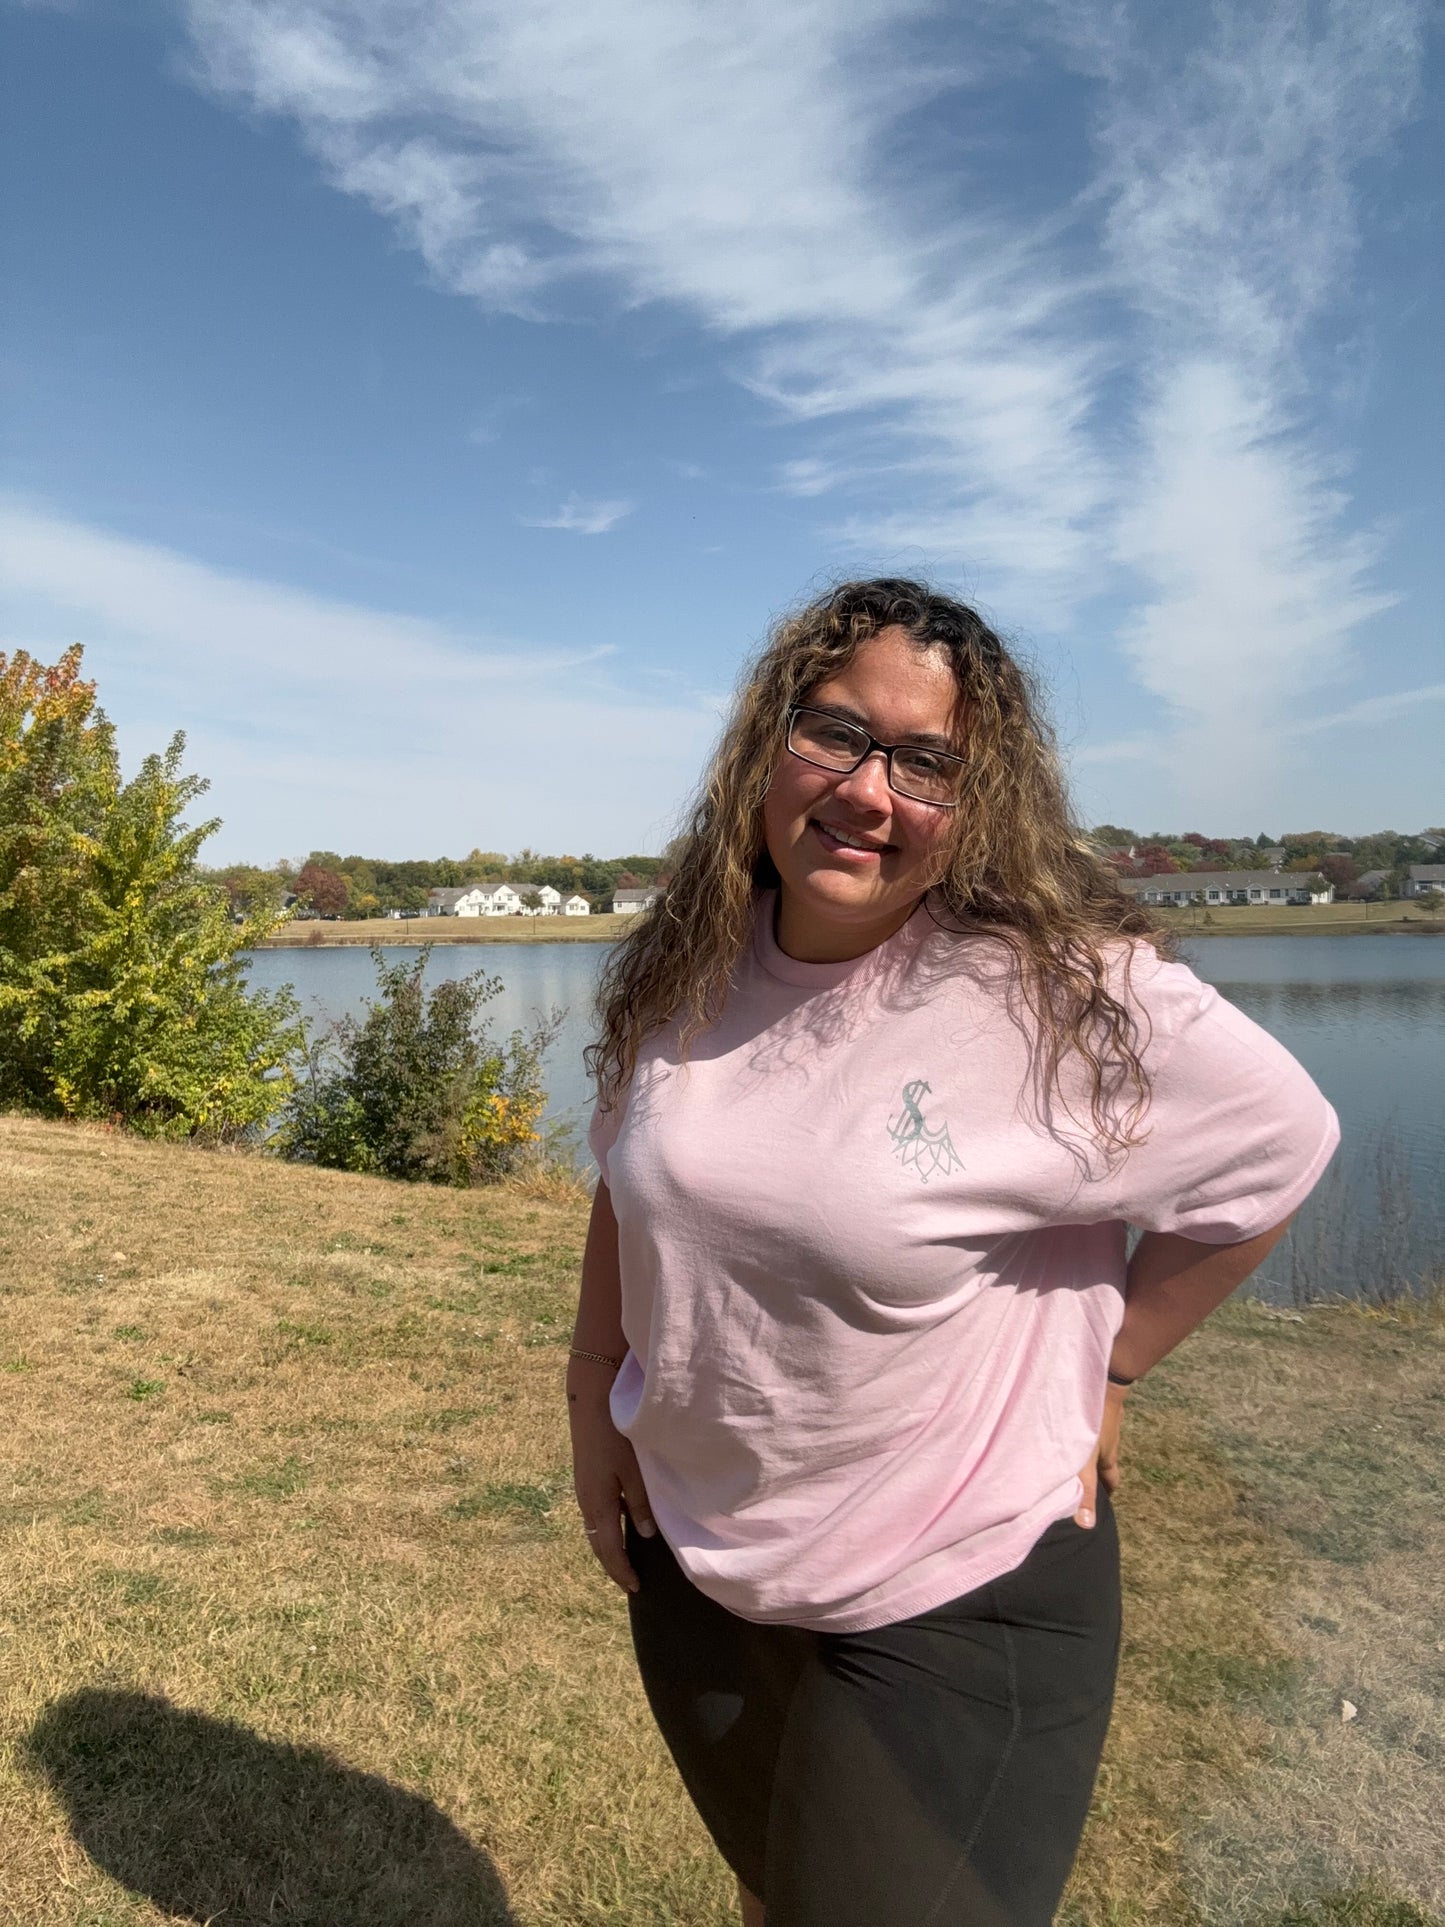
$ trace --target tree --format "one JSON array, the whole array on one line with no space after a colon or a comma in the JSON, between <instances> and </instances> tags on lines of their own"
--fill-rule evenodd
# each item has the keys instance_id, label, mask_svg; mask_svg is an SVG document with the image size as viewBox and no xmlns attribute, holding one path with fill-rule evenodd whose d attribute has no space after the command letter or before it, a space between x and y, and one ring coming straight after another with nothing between
<instances>
[{"instance_id":1,"label":"tree","mask_svg":"<svg viewBox=\"0 0 1445 1927\"><path fill-rule=\"evenodd\" d=\"M267 903L236 922L229 893L196 860L216 822L187 827L182 814L207 786L182 772L183 739L177 735L164 756L149 756L130 783L122 783L112 728L95 703L95 686L80 677L81 650L74 648L48 669L23 652L0 658L0 1103L66 1116L112 1119L151 1135L229 1139L269 1120L290 1094L289 1064L303 1039L290 994L248 994L244 952L280 920Z\"/></svg>"},{"instance_id":2,"label":"tree","mask_svg":"<svg viewBox=\"0 0 1445 1927\"><path fill-rule=\"evenodd\" d=\"M263 907L273 910L279 915L282 895L282 881L278 874L253 865L232 865L206 872L209 877L226 890L234 915L242 917Z\"/></svg>"},{"instance_id":3,"label":"tree","mask_svg":"<svg viewBox=\"0 0 1445 1927\"><path fill-rule=\"evenodd\" d=\"M325 917L341 916L347 906L349 893L348 880L338 869L324 868L313 859L308 861L298 874L295 886L297 895L309 903L318 915Z\"/></svg>"},{"instance_id":4,"label":"tree","mask_svg":"<svg viewBox=\"0 0 1445 1927\"><path fill-rule=\"evenodd\" d=\"M1358 880L1359 870L1353 858L1343 854L1330 854L1321 858L1318 865L1319 871L1334 887L1338 894L1343 894Z\"/></svg>"}]
</instances>

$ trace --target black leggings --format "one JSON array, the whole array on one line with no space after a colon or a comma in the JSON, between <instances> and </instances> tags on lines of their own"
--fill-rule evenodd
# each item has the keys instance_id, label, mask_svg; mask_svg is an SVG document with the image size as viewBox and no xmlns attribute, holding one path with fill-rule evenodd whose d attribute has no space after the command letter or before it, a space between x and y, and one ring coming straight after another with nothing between
<instances>
[{"instance_id":1,"label":"black leggings","mask_svg":"<svg viewBox=\"0 0 1445 1927\"><path fill-rule=\"evenodd\" d=\"M1112 1509L1101 1490L1097 1525L1088 1531L1065 1519L1050 1527L1016 1570L942 1607L873 1631L835 1635L745 1621L711 1601L686 1579L664 1541L628 1533L628 1551L642 1584L630 1602L634 1646L649 1702L683 1780L722 1855L746 1887L766 1902L768 1927L1048 1927L1061 1895L1085 1820L1110 1713L1119 1637L1118 1544Z\"/></svg>"}]
</instances>

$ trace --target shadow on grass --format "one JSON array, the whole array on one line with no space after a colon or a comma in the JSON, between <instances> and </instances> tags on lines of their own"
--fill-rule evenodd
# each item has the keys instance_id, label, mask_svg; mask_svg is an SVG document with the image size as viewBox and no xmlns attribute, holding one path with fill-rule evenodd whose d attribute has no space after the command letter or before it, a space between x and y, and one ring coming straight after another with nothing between
<instances>
[{"instance_id":1,"label":"shadow on grass","mask_svg":"<svg viewBox=\"0 0 1445 1927\"><path fill-rule=\"evenodd\" d=\"M494 1865L430 1801L343 1765L319 1749L267 1741L246 1729L135 1691L84 1688L48 1706L25 1741L27 1756L67 1805L72 1833L95 1863L118 1882L180 1920L225 1922L225 1927L304 1927L509 1927L512 1917Z\"/></svg>"}]
</instances>

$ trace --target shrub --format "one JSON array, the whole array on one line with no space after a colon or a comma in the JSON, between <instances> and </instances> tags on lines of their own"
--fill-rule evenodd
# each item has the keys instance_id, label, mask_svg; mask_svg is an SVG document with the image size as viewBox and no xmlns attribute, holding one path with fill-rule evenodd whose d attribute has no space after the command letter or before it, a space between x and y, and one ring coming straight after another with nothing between
<instances>
[{"instance_id":1,"label":"shrub","mask_svg":"<svg viewBox=\"0 0 1445 1927\"><path fill-rule=\"evenodd\" d=\"M290 1063L303 1044L296 1006L289 993L249 994L243 952L281 920L275 901L261 900L237 923L225 888L199 871L197 851L218 826L214 821L189 828L182 815L207 785L182 771L183 738L177 735L164 755L147 757L133 781L122 783L112 727L95 704L95 685L81 679L78 647L48 669L22 651L0 658L0 1104L64 1116L113 1120L152 1136L230 1139L267 1122L290 1096Z\"/></svg>"},{"instance_id":2,"label":"shrub","mask_svg":"<svg viewBox=\"0 0 1445 1927\"><path fill-rule=\"evenodd\" d=\"M514 1031L505 1041L494 1038L479 1012L502 989L501 981L480 971L426 990L423 983L430 945L410 961L389 963L380 948L371 950L380 992L361 1019L343 1018L309 1054L308 1072L291 1099L276 1147L284 1157L330 1167L461 1186L506 1177L541 1143L538 1125L547 1101L541 1078L542 1058L557 1034L562 1015L554 1011L529 1033Z\"/></svg>"}]
</instances>

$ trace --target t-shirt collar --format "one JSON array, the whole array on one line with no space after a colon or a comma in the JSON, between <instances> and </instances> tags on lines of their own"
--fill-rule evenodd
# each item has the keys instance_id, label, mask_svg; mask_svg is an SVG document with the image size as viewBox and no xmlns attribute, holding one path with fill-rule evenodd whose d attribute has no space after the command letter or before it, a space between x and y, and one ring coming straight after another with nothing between
<instances>
[{"instance_id":1,"label":"t-shirt collar","mask_svg":"<svg viewBox=\"0 0 1445 1927\"><path fill-rule=\"evenodd\" d=\"M839 986L863 971L872 971L904 945L914 942L930 920L923 900L909 919L890 939L857 957L837 962L805 962L792 958L781 950L774 935L778 896L777 890L766 890L760 895L754 933L754 956L765 974L794 986L819 989Z\"/></svg>"}]
</instances>

